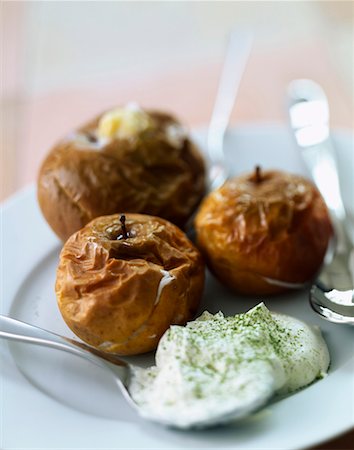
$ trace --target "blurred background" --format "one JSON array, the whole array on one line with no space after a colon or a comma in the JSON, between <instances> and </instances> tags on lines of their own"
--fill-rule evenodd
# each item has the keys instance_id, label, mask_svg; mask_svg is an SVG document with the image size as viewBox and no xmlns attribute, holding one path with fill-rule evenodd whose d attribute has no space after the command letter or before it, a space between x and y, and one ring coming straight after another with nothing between
<instances>
[{"instance_id":1,"label":"blurred background","mask_svg":"<svg viewBox=\"0 0 354 450\"><path fill-rule=\"evenodd\" d=\"M251 28L255 34L254 47L240 89L232 120L235 126L248 122L286 122L285 93L288 82L295 78L312 78L323 86L329 96L333 127L353 128L354 3L350 1L294 2L83 2L13 2L1 1L1 174L1 201L35 179L41 161L52 144L70 130L104 109L133 100L145 106L161 108L173 112L190 127L206 126L211 114L228 33L235 26Z\"/></svg>"}]
</instances>

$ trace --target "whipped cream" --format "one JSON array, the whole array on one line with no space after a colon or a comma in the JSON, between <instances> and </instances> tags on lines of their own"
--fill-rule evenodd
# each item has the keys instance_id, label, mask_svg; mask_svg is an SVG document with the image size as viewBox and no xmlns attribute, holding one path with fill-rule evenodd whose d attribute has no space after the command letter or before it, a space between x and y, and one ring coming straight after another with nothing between
<instances>
[{"instance_id":1,"label":"whipped cream","mask_svg":"<svg viewBox=\"0 0 354 450\"><path fill-rule=\"evenodd\" d=\"M165 127L165 134L167 142L172 146L178 149L182 147L186 138L187 138L187 132L186 128L178 124L170 124Z\"/></svg>"},{"instance_id":2,"label":"whipped cream","mask_svg":"<svg viewBox=\"0 0 354 450\"><path fill-rule=\"evenodd\" d=\"M147 369L135 368L129 389L134 400L140 407L141 415L182 428L193 427L204 421L239 410L240 415L251 412L263 404L275 393L288 393L307 385L325 374L329 365L329 355L327 347L319 331L292 317L269 312L262 302L247 313L225 318L221 311L215 315L205 312L195 321L188 323L186 327L172 325L161 339L156 354L156 366Z\"/></svg>"},{"instance_id":3,"label":"whipped cream","mask_svg":"<svg viewBox=\"0 0 354 450\"><path fill-rule=\"evenodd\" d=\"M161 269L160 271L162 275L162 277L159 283L156 298L154 304L154 305L158 304L160 300L161 294L165 286L175 279L175 276L171 275L168 271Z\"/></svg>"},{"instance_id":4,"label":"whipped cream","mask_svg":"<svg viewBox=\"0 0 354 450\"><path fill-rule=\"evenodd\" d=\"M354 305L354 290L339 291L335 289L332 290L324 294L328 299L337 304L346 306L350 306Z\"/></svg>"},{"instance_id":5,"label":"whipped cream","mask_svg":"<svg viewBox=\"0 0 354 450\"><path fill-rule=\"evenodd\" d=\"M77 148L85 150L89 148L93 150L102 150L108 142L108 139L105 137L100 137L95 133L90 133L90 134L83 132L73 132L66 137L66 141L74 142Z\"/></svg>"}]
</instances>

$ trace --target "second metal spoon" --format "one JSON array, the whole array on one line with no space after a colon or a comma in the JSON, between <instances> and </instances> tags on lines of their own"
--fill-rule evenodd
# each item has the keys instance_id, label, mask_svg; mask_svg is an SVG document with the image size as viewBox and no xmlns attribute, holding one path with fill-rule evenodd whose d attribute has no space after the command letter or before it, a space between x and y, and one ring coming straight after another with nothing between
<instances>
[{"instance_id":1,"label":"second metal spoon","mask_svg":"<svg viewBox=\"0 0 354 450\"><path fill-rule=\"evenodd\" d=\"M354 275L350 268L350 262L354 255L353 244L345 226L346 214L341 195L334 149L331 139L329 124L329 105L325 92L315 81L302 79L304 80L295 80L290 84L288 92L290 103L289 109L290 123L293 129L296 142L301 152L304 161L315 183L322 195L330 211L335 231L335 235L330 242L328 253L331 255L331 261L325 263L310 291L310 303L313 309L325 319L337 323L354 324L354 304L353 295Z\"/></svg>"}]
</instances>

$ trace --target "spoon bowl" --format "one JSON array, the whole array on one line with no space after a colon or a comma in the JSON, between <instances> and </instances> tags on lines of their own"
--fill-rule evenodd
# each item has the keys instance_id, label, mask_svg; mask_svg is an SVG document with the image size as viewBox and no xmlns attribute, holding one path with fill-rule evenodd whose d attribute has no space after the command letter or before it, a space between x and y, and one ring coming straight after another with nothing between
<instances>
[{"instance_id":1,"label":"spoon bowl","mask_svg":"<svg viewBox=\"0 0 354 450\"><path fill-rule=\"evenodd\" d=\"M313 285L310 291L310 303L315 312L325 319L331 322L345 324L354 325L354 305L353 300L354 290L344 291L335 291L335 302L333 299L333 290L330 291L326 290L318 283L317 285ZM347 301L348 293L351 294L351 304Z\"/></svg>"}]
</instances>

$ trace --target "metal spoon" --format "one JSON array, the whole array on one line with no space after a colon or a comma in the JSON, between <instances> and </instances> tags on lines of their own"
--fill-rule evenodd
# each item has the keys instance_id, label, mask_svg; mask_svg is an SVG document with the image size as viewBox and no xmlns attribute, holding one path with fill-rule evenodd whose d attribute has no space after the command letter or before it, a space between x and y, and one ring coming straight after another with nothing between
<instances>
[{"instance_id":1,"label":"metal spoon","mask_svg":"<svg viewBox=\"0 0 354 450\"><path fill-rule=\"evenodd\" d=\"M225 182L229 175L229 169L225 163L224 146L224 139L238 92L239 86L249 58L252 46L253 38L252 32L248 30L242 30L236 29L231 32L227 43L226 54L223 65L214 105L207 133L207 141L208 171L207 190L210 192L218 188ZM185 230L189 238L193 241L195 240L195 233L194 224L195 214L193 214L188 221L185 227Z\"/></svg>"},{"instance_id":2,"label":"metal spoon","mask_svg":"<svg viewBox=\"0 0 354 450\"><path fill-rule=\"evenodd\" d=\"M209 173L209 190L211 191L216 189L224 183L229 175L224 156L224 138L234 105L238 90L252 47L253 36L250 31L240 30L234 30L230 35L225 58L220 79L212 115L208 129L207 142L207 149L210 162Z\"/></svg>"},{"instance_id":3,"label":"metal spoon","mask_svg":"<svg viewBox=\"0 0 354 450\"><path fill-rule=\"evenodd\" d=\"M64 337L30 324L2 315L0 315L0 338L49 347L70 353L85 359L102 368L110 370L125 398L133 408L138 408L130 396L128 390L129 385L132 373L132 367L128 364L114 355L100 351L83 343Z\"/></svg>"},{"instance_id":4,"label":"metal spoon","mask_svg":"<svg viewBox=\"0 0 354 450\"><path fill-rule=\"evenodd\" d=\"M332 260L326 262L315 283L310 290L310 304L315 311L327 320L337 323L343 323L354 324L354 302L353 298L354 272L350 270L350 260L354 258L353 244L345 226L346 214L341 197L334 148L330 137L329 120L329 104L324 91L319 85L311 80L295 80L289 86L288 93L290 100L289 115L295 138L300 149L304 161L315 183L329 208L336 234L330 243L327 258Z\"/></svg>"},{"instance_id":5,"label":"metal spoon","mask_svg":"<svg viewBox=\"0 0 354 450\"><path fill-rule=\"evenodd\" d=\"M324 318L329 321L336 323L338 323L354 325L354 290L342 291L337 291L335 290L329 291L327 287L319 287L322 286L318 283L313 285L310 292L310 303L313 309Z\"/></svg>"},{"instance_id":6,"label":"metal spoon","mask_svg":"<svg viewBox=\"0 0 354 450\"><path fill-rule=\"evenodd\" d=\"M143 417L149 420L168 426L175 427L179 425L159 417L155 418L151 414L147 415L145 411L134 400L131 396L129 390L131 380L134 374L134 367L112 354L100 351L85 344L53 333L38 327L6 316L0 315L0 338L35 344L60 350L70 353L85 359L102 368L109 370L114 377L121 392L129 404ZM192 422L189 428L201 428L209 427L228 422L238 420L247 416L262 406L269 398L269 394L264 394L225 414L210 414L209 418L202 421Z\"/></svg>"}]
</instances>

